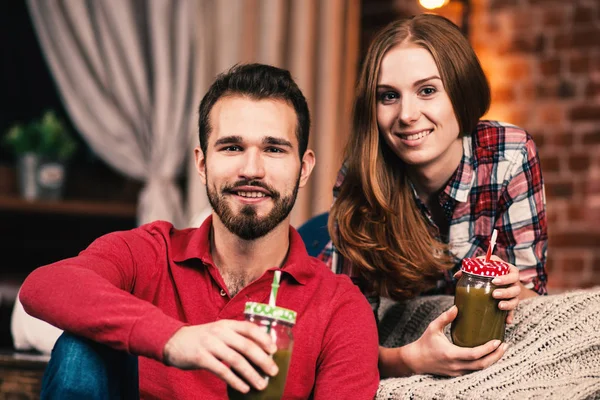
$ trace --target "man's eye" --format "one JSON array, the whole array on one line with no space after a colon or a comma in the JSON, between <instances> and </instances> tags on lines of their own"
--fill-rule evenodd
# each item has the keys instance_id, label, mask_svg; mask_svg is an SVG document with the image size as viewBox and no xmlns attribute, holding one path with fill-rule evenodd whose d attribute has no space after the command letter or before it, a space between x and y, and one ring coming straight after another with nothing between
<instances>
[{"instance_id":1,"label":"man's eye","mask_svg":"<svg viewBox=\"0 0 600 400\"><path fill-rule=\"evenodd\" d=\"M265 150L268 152L273 153L284 153L284 150L280 148L276 147L269 147Z\"/></svg>"},{"instance_id":2,"label":"man's eye","mask_svg":"<svg viewBox=\"0 0 600 400\"><path fill-rule=\"evenodd\" d=\"M235 152L240 151L242 150L240 146L232 145L230 146L224 147L221 149L222 151L231 152Z\"/></svg>"},{"instance_id":3,"label":"man's eye","mask_svg":"<svg viewBox=\"0 0 600 400\"><path fill-rule=\"evenodd\" d=\"M390 103L394 101L399 98L398 94L394 92L383 92L378 95L378 100L383 103Z\"/></svg>"}]
</instances>

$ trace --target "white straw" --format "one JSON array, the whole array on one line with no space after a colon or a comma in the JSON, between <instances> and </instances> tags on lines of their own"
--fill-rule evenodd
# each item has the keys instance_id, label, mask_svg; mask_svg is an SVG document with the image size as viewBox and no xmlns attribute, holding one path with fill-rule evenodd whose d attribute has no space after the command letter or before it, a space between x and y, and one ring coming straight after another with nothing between
<instances>
[{"instance_id":1,"label":"white straw","mask_svg":"<svg viewBox=\"0 0 600 400\"><path fill-rule=\"evenodd\" d=\"M490 243L486 257L485 261L488 262L489 262L490 259L494 249L496 242L497 235L497 231L498 230L494 229L491 236Z\"/></svg>"}]
</instances>

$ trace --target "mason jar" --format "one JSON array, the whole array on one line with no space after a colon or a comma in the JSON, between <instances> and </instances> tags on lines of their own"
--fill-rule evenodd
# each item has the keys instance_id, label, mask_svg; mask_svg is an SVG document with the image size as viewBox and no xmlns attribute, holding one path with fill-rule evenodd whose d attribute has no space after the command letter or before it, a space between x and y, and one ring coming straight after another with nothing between
<instances>
[{"instance_id":1,"label":"mason jar","mask_svg":"<svg viewBox=\"0 0 600 400\"><path fill-rule=\"evenodd\" d=\"M507 312L498 308L499 300L492 297L492 292L498 287L491 282L497 276L506 275L509 271L509 265L505 262L493 260L486 263L484 259L476 258L467 258L462 260L462 275L457 283L454 302L458 309L458 313L451 326L451 336L454 344L461 347L475 347L486 343L491 340L504 340Z\"/></svg>"}]
</instances>

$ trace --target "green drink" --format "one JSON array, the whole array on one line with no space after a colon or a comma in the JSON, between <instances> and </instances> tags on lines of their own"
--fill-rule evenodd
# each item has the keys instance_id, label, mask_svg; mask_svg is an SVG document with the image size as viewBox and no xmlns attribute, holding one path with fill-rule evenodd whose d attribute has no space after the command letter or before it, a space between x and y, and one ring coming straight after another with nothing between
<instances>
[{"instance_id":1,"label":"green drink","mask_svg":"<svg viewBox=\"0 0 600 400\"><path fill-rule=\"evenodd\" d=\"M241 393L228 386L227 389L228 395L230 400L279 400L283 395L288 370L291 359L291 351L287 350L279 350L273 354L273 359L279 369L279 373L275 376L269 378L268 386L264 390L259 391L252 388L248 393Z\"/></svg>"},{"instance_id":2,"label":"green drink","mask_svg":"<svg viewBox=\"0 0 600 400\"><path fill-rule=\"evenodd\" d=\"M493 290L492 285L488 287L482 287L478 288L456 287L455 304L459 311L457 316L452 325L451 334L454 345L465 347L473 347L481 345L495 339L503 341L505 332L505 323L507 312L499 309L498 306L499 301L493 298L491 294Z\"/></svg>"},{"instance_id":3,"label":"green drink","mask_svg":"<svg viewBox=\"0 0 600 400\"><path fill-rule=\"evenodd\" d=\"M296 321L296 312L291 310L262 303L248 302L245 307L245 316L247 320L256 324L263 328L269 334L277 347L277 351L272 356L275 363L280 370L276 376L268 378L268 385L264 390L258 391L253 388L247 393L242 393L228 386L227 391L230 400L278 400L283 397L288 371L291 360L293 344L292 328ZM251 363L251 364L260 374L262 371Z\"/></svg>"},{"instance_id":4,"label":"green drink","mask_svg":"<svg viewBox=\"0 0 600 400\"><path fill-rule=\"evenodd\" d=\"M497 276L508 274L509 269L506 263L499 261L486 261L475 258L465 258L462 263L462 275L457 284L454 303L458 309L458 313L451 326L451 336L454 344L463 347L475 347L486 343L492 340L504 341L507 311L498 308L499 301L492 297L492 293L497 287L490 282Z\"/></svg>"}]
</instances>

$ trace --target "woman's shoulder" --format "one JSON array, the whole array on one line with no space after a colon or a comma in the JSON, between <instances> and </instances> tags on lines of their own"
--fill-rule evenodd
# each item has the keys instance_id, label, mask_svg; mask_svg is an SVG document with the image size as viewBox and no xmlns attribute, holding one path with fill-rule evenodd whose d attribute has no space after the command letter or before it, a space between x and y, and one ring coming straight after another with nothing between
<instances>
[{"instance_id":1,"label":"woman's shoulder","mask_svg":"<svg viewBox=\"0 0 600 400\"><path fill-rule=\"evenodd\" d=\"M491 158L497 162L503 159L507 160L514 159L515 154L522 152L527 147L534 146L532 137L526 130L518 126L509 123L492 120L480 120L471 136L472 146L473 151L476 158L483 162L487 159Z\"/></svg>"},{"instance_id":2,"label":"woman's shoulder","mask_svg":"<svg viewBox=\"0 0 600 400\"><path fill-rule=\"evenodd\" d=\"M475 130L472 135L474 140L478 142L479 145L498 146L503 146L512 143L524 143L532 139L530 134L523 128L509 123L493 120L480 120L476 126Z\"/></svg>"}]
</instances>

